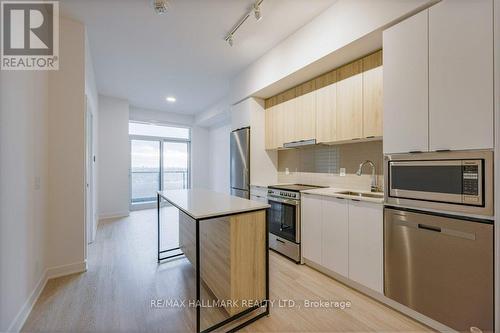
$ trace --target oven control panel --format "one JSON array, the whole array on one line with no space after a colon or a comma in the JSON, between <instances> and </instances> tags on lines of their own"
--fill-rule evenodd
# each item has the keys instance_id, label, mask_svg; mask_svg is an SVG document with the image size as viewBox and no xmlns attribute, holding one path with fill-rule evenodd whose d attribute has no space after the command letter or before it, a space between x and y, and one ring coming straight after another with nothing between
<instances>
[{"instance_id":1,"label":"oven control panel","mask_svg":"<svg viewBox=\"0 0 500 333\"><path fill-rule=\"evenodd\" d=\"M292 199L296 200L300 199L300 193L298 192L287 191L275 189L269 189L268 191L268 195L283 198L288 199Z\"/></svg>"},{"instance_id":2,"label":"oven control panel","mask_svg":"<svg viewBox=\"0 0 500 333\"><path fill-rule=\"evenodd\" d=\"M462 163L462 189L463 201L467 204L478 205L482 205L481 194L481 160L464 160Z\"/></svg>"}]
</instances>

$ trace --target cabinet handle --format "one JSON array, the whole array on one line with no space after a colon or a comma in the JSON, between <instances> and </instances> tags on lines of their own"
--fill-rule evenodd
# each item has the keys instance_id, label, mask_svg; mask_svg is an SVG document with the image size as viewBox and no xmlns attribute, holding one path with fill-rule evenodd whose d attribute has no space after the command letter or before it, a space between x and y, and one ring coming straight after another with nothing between
<instances>
[{"instance_id":1,"label":"cabinet handle","mask_svg":"<svg viewBox=\"0 0 500 333\"><path fill-rule=\"evenodd\" d=\"M368 136L365 138L372 139L370 138L375 138L375 137L373 134L372 136Z\"/></svg>"},{"instance_id":2,"label":"cabinet handle","mask_svg":"<svg viewBox=\"0 0 500 333\"><path fill-rule=\"evenodd\" d=\"M416 150L414 151L409 151L409 153L415 154L422 153L422 151Z\"/></svg>"},{"instance_id":3,"label":"cabinet handle","mask_svg":"<svg viewBox=\"0 0 500 333\"><path fill-rule=\"evenodd\" d=\"M351 200L356 202L360 202L360 200L358 199L351 199Z\"/></svg>"},{"instance_id":4,"label":"cabinet handle","mask_svg":"<svg viewBox=\"0 0 500 333\"><path fill-rule=\"evenodd\" d=\"M277 237L276 241L281 243L284 244L286 243L282 240L278 238Z\"/></svg>"},{"instance_id":5,"label":"cabinet handle","mask_svg":"<svg viewBox=\"0 0 500 333\"><path fill-rule=\"evenodd\" d=\"M440 227L436 227L423 224L418 224L418 228L421 229L437 232L441 232L441 228Z\"/></svg>"},{"instance_id":6,"label":"cabinet handle","mask_svg":"<svg viewBox=\"0 0 500 333\"><path fill-rule=\"evenodd\" d=\"M337 199L341 200L345 200L345 198L341 197L334 197Z\"/></svg>"},{"instance_id":7,"label":"cabinet handle","mask_svg":"<svg viewBox=\"0 0 500 333\"><path fill-rule=\"evenodd\" d=\"M452 150L448 149L437 149L439 150L436 150L434 151L439 153L442 152L449 152Z\"/></svg>"}]
</instances>

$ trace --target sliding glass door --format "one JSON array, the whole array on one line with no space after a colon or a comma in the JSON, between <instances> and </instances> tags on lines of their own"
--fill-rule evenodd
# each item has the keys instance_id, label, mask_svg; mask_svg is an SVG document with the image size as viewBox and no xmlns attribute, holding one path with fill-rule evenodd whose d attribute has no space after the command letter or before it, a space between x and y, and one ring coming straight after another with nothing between
<instances>
[{"instance_id":1,"label":"sliding glass door","mask_svg":"<svg viewBox=\"0 0 500 333\"><path fill-rule=\"evenodd\" d=\"M163 189L167 190L176 189L184 189L189 187L189 143L185 142L181 142L163 141L163 175L162 179L163 185Z\"/></svg>"},{"instance_id":2,"label":"sliding glass door","mask_svg":"<svg viewBox=\"0 0 500 333\"><path fill-rule=\"evenodd\" d=\"M163 139L151 139L132 137L130 141L131 145L131 205L156 201L156 192L160 190L183 189L190 187L190 141L178 141Z\"/></svg>"},{"instance_id":3,"label":"sliding glass door","mask_svg":"<svg viewBox=\"0 0 500 333\"><path fill-rule=\"evenodd\" d=\"M138 140L133 139L131 142L131 202L133 203L150 202L156 200L156 193L160 188L160 172L161 168L160 161L160 141Z\"/></svg>"}]
</instances>

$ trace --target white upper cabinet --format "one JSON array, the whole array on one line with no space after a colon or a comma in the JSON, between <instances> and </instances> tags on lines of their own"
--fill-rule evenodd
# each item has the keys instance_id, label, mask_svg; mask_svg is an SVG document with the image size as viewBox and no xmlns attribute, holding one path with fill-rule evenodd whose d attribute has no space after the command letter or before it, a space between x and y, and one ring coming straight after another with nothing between
<instances>
[{"instance_id":1,"label":"white upper cabinet","mask_svg":"<svg viewBox=\"0 0 500 333\"><path fill-rule=\"evenodd\" d=\"M348 200L344 199L333 198L325 197L323 201L322 218L322 265L328 269L339 274L348 277Z\"/></svg>"},{"instance_id":2,"label":"white upper cabinet","mask_svg":"<svg viewBox=\"0 0 500 333\"><path fill-rule=\"evenodd\" d=\"M455 150L493 148L494 114L493 98L494 93L493 82L493 0L445 0L429 8L429 134L431 151L445 149Z\"/></svg>"},{"instance_id":3,"label":"white upper cabinet","mask_svg":"<svg viewBox=\"0 0 500 333\"><path fill-rule=\"evenodd\" d=\"M383 291L383 205L371 203L350 201L349 206L349 228L348 232L349 236L349 279L355 281L380 293L384 292Z\"/></svg>"},{"instance_id":4,"label":"white upper cabinet","mask_svg":"<svg viewBox=\"0 0 500 333\"><path fill-rule=\"evenodd\" d=\"M384 105L383 122L384 134L383 147L384 153L406 152L413 151L428 151L428 11L423 11L384 31L383 36L383 55L384 63L383 86L384 95L383 100Z\"/></svg>"}]
</instances>

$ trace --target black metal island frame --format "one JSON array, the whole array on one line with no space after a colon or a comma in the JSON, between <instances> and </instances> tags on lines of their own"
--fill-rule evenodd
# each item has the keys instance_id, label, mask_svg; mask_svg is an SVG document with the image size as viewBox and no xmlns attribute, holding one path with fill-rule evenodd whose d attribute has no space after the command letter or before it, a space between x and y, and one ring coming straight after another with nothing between
<instances>
[{"instance_id":1,"label":"black metal island frame","mask_svg":"<svg viewBox=\"0 0 500 333\"><path fill-rule=\"evenodd\" d=\"M195 304L192 308L195 313L187 318L196 318L196 332L208 332L218 329L236 331L269 314L269 262L268 229L266 219L268 204L201 189L159 191L157 197L158 227L158 263L162 263L175 257L185 256L194 268L186 270L192 273L192 279L186 278L186 285L195 282L193 297L189 304ZM162 232L162 208L168 205L173 206L179 210L179 247L162 250L160 236ZM170 221L163 221L163 226Z\"/></svg>"}]
</instances>

